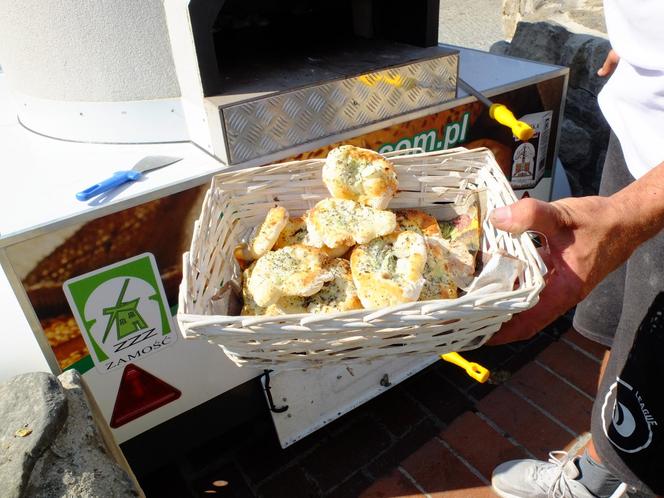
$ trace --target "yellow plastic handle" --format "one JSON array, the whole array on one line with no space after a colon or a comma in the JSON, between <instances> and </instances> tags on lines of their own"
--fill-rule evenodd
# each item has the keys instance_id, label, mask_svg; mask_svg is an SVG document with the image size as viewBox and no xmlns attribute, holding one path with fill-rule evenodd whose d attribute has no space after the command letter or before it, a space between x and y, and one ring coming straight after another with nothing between
<instances>
[{"instance_id":1,"label":"yellow plastic handle","mask_svg":"<svg viewBox=\"0 0 664 498\"><path fill-rule=\"evenodd\" d=\"M498 122L510 128L515 137L523 141L526 141L532 138L534 134L534 129L528 124L522 121L517 120L511 111L504 104L492 104L489 110L490 117L494 119Z\"/></svg>"},{"instance_id":2,"label":"yellow plastic handle","mask_svg":"<svg viewBox=\"0 0 664 498\"><path fill-rule=\"evenodd\" d=\"M470 362L465 359L459 354L454 352L441 355L441 359L442 359L463 368L470 377L481 383L485 383L490 377L490 371L484 367L474 362Z\"/></svg>"}]
</instances>

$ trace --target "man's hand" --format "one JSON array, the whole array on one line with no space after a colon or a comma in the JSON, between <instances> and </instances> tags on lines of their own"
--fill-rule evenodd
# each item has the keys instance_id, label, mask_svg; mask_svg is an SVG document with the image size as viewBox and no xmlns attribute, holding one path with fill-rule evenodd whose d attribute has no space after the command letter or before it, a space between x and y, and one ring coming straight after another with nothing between
<instances>
[{"instance_id":1,"label":"man's hand","mask_svg":"<svg viewBox=\"0 0 664 498\"><path fill-rule=\"evenodd\" d=\"M624 213L609 197L583 197L564 199L551 203L530 199L523 199L510 206L493 210L490 218L495 227L517 234L530 230L544 234L548 243L547 251L541 251L547 267L546 285L540 294L539 302L532 309L514 315L488 343L493 345L528 339L578 303L607 275L627 259L636 246L628 242L629 235Z\"/></svg>"},{"instance_id":2,"label":"man's hand","mask_svg":"<svg viewBox=\"0 0 664 498\"><path fill-rule=\"evenodd\" d=\"M616 68L620 59L619 55L611 48L601 68L597 71L597 75L601 77L608 77L612 75Z\"/></svg>"}]
</instances>

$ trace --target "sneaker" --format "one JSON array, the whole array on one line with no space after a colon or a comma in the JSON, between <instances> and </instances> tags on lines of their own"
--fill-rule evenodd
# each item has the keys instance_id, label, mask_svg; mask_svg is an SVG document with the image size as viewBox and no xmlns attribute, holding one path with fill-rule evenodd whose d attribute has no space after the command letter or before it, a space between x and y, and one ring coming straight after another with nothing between
<instances>
[{"instance_id":1,"label":"sneaker","mask_svg":"<svg viewBox=\"0 0 664 498\"><path fill-rule=\"evenodd\" d=\"M529 459L508 461L495 468L492 477L492 488L501 498L594 498L593 494L582 484L576 480L579 476L579 471L575 462L577 458L571 459L566 452L562 451L549 452L549 462Z\"/></svg>"}]
</instances>

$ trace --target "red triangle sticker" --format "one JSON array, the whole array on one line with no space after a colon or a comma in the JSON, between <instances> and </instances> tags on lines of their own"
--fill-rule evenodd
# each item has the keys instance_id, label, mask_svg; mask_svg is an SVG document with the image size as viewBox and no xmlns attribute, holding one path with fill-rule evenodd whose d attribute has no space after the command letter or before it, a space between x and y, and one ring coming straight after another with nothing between
<instances>
[{"instance_id":1,"label":"red triangle sticker","mask_svg":"<svg viewBox=\"0 0 664 498\"><path fill-rule=\"evenodd\" d=\"M130 363L124 368L110 423L111 428L117 428L162 406L177 399L181 396L181 391L135 365Z\"/></svg>"}]
</instances>

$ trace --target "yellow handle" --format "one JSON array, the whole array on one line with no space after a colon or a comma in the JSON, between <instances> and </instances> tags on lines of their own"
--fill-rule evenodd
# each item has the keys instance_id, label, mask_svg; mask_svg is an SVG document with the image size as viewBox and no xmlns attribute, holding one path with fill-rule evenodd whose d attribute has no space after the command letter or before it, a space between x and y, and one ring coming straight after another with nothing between
<instances>
[{"instance_id":1,"label":"yellow handle","mask_svg":"<svg viewBox=\"0 0 664 498\"><path fill-rule=\"evenodd\" d=\"M470 377L481 383L486 382L490 376L490 371L484 367L474 362L470 362L466 360L459 354L454 352L441 355L441 359L442 359L463 368Z\"/></svg>"},{"instance_id":2,"label":"yellow handle","mask_svg":"<svg viewBox=\"0 0 664 498\"><path fill-rule=\"evenodd\" d=\"M517 120L511 111L504 104L492 104L489 110L490 117L494 119L498 122L510 128L515 137L523 141L526 141L533 137L534 133L534 129L528 124L522 121Z\"/></svg>"}]
</instances>

